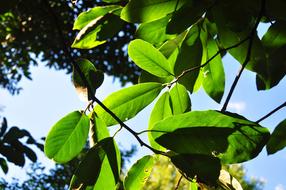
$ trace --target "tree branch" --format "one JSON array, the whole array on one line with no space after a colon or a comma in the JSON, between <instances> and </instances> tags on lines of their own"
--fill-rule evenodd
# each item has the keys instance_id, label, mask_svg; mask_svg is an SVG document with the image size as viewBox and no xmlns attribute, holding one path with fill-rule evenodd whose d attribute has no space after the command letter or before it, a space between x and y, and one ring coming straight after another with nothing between
<instances>
[{"instance_id":1,"label":"tree branch","mask_svg":"<svg viewBox=\"0 0 286 190\"><path fill-rule=\"evenodd\" d=\"M273 110L271 111L267 114L255 122L258 123L259 123L269 117L276 112L284 107L286 107L286 102L284 102L284 103L277 107Z\"/></svg>"},{"instance_id":2,"label":"tree branch","mask_svg":"<svg viewBox=\"0 0 286 190\"><path fill-rule=\"evenodd\" d=\"M168 84L168 86L172 86L174 83L178 82L178 80L188 73L201 68L204 67L212 61L217 56L223 52L237 47L244 43L245 41L249 40L249 36L246 37L246 38L235 44L229 47L221 49L218 51L210 58L204 63L198 66L190 68L185 70L177 77L175 78L177 79Z\"/></svg>"},{"instance_id":3,"label":"tree branch","mask_svg":"<svg viewBox=\"0 0 286 190\"><path fill-rule=\"evenodd\" d=\"M231 86L230 90L228 94L225 102L221 110L223 112L225 112L232 95L240 78L243 71L250 60L251 56L251 52L253 44L254 39L254 35L255 35L257 31L256 31L262 17L264 12L265 12L265 1L267 0L261 0L261 6L260 11L255 24L248 38L249 38L249 43L247 53L245 60L242 65L234 81Z\"/></svg>"}]
</instances>

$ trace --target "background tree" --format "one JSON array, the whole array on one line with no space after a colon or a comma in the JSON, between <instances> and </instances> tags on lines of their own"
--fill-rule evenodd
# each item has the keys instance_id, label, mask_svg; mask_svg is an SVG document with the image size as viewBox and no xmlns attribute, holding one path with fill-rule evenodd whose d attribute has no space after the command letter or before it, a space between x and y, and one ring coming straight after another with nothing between
<instances>
[{"instance_id":1,"label":"background tree","mask_svg":"<svg viewBox=\"0 0 286 190\"><path fill-rule=\"evenodd\" d=\"M82 12L91 7L108 4L99 0L94 1L92 0L78 1L73 4L72 1L60 0L38 0L34 1L26 0L4 0L0 2L0 82L0 86L8 90L13 94L18 93L21 88L17 84L23 76L31 79L30 67L43 62L50 68L65 70L69 73L73 70L71 64L77 58L82 57L90 59L96 66L107 74L117 77L124 84L127 82L136 82L138 77L138 69L128 58L126 51L126 44L133 39L135 30L134 24L123 22L118 23L121 31L107 40L108 42L101 46L87 50L72 49L71 46L75 33L72 29L74 19Z\"/></svg>"}]
</instances>

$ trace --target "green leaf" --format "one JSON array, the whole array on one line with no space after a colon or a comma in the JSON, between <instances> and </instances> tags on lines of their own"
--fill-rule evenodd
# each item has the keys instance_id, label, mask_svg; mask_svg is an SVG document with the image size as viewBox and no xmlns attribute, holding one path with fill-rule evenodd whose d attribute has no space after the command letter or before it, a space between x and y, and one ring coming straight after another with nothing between
<instances>
[{"instance_id":1,"label":"green leaf","mask_svg":"<svg viewBox=\"0 0 286 190\"><path fill-rule=\"evenodd\" d=\"M156 103L151 113L148 126L148 130L152 130L153 128L155 123L162 120L167 117L172 115L172 111L170 103L170 97L169 92L164 92L166 93L162 94ZM156 149L164 151L166 150L165 148L156 143L153 137L149 131L148 136L148 138L151 146Z\"/></svg>"},{"instance_id":2,"label":"green leaf","mask_svg":"<svg viewBox=\"0 0 286 190\"><path fill-rule=\"evenodd\" d=\"M5 159L4 158L0 158L0 165L2 169L2 170L6 175L8 171L8 165Z\"/></svg>"},{"instance_id":3,"label":"green leaf","mask_svg":"<svg viewBox=\"0 0 286 190\"><path fill-rule=\"evenodd\" d=\"M110 137L110 135L106 125L104 121L95 114L93 114L92 126L91 129L90 134L92 139L94 143L96 143L100 141L105 138Z\"/></svg>"},{"instance_id":4,"label":"green leaf","mask_svg":"<svg viewBox=\"0 0 286 190\"><path fill-rule=\"evenodd\" d=\"M138 39L131 41L128 47L128 53L130 57L135 63L136 65L150 73L159 77L166 77L174 74L173 68L171 68L170 64L168 61L160 51L156 49L153 45L149 43L139 39Z\"/></svg>"},{"instance_id":5,"label":"green leaf","mask_svg":"<svg viewBox=\"0 0 286 190\"><path fill-rule=\"evenodd\" d=\"M166 34L166 27L168 22L170 18L169 16L164 17L164 18L147 23L140 24L139 27L136 32L136 37L143 40L155 45L158 45L165 41L175 36Z\"/></svg>"},{"instance_id":6,"label":"green leaf","mask_svg":"<svg viewBox=\"0 0 286 190\"><path fill-rule=\"evenodd\" d=\"M168 58L173 54L174 54L175 51L179 52L180 46L181 48L182 43L188 34L190 32L187 30L178 35L174 38L170 39L163 44L159 49L160 52L167 58Z\"/></svg>"},{"instance_id":7,"label":"green leaf","mask_svg":"<svg viewBox=\"0 0 286 190\"><path fill-rule=\"evenodd\" d=\"M115 10L120 8L120 6L115 5L112 5L108 6L97 6L85 12L82 12L77 18L74 23L73 30L80 30L82 29L91 22L99 17L106 15L106 14L111 12Z\"/></svg>"},{"instance_id":8,"label":"green leaf","mask_svg":"<svg viewBox=\"0 0 286 190\"><path fill-rule=\"evenodd\" d=\"M138 83L156 82L158 83L165 84L171 82L174 78L174 76L170 76L162 78L163 77L158 77L151 74L146 71L142 70L138 80Z\"/></svg>"},{"instance_id":9,"label":"green leaf","mask_svg":"<svg viewBox=\"0 0 286 190\"><path fill-rule=\"evenodd\" d=\"M254 24L250 22L250 26L245 28L242 24L242 30L238 31L231 30L229 26L228 26L230 21L226 18L229 16L224 14L224 10L227 8L222 5L219 6L215 6L213 10L212 8L212 13L214 17L214 20L217 26L218 30L218 37L220 41L223 48L228 48L246 39L249 35ZM258 36L254 34L251 50L250 59L246 66L246 69L257 73L260 77L264 78L268 78L267 68L268 66L267 62L265 49ZM236 47L228 51L230 54L242 64L243 64L246 58L248 51L249 44L249 40L248 40ZM239 15L244 15L240 13Z\"/></svg>"},{"instance_id":10,"label":"green leaf","mask_svg":"<svg viewBox=\"0 0 286 190\"><path fill-rule=\"evenodd\" d=\"M282 149L286 146L286 118L285 120L278 124L278 126L276 127L271 135L266 147L267 149L267 153L269 154L273 154Z\"/></svg>"},{"instance_id":11,"label":"green leaf","mask_svg":"<svg viewBox=\"0 0 286 190\"><path fill-rule=\"evenodd\" d=\"M146 182L149 177L152 170L152 168L155 162L155 160L154 156L147 155L140 159L131 167L126 176L124 182L124 186L126 190L139 190L143 188Z\"/></svg>"},{"instance_id":12,"label":"green leaf","mask_svg":"<svg viewBox=\"0 0 286 190\"><path fill-rule=\"evenodd\" d=\"M191 101L188 93L186 89L183 85L179 84L177 84L171 89L170 94L170 96L173 113L175 115L184 113L191 110Z\"/></svg>"},{"instance_id":13,"label":"green leaf","mask_svg":"<svg viewBox=\"0 0 286 190\"><path fill-rule=\"evenodd\" d=\"M264 47L266 47L267 50L271 52L272 51L282 46L286 45L286 22L284 21L279 20L269 27L269 28L265 34L262 39L262 43Z\"/></svg>"},{"instance_id":14,"label":"green leaf","mask_svg":"<svg viewBox=\"0 0 286 190\"><path fill-rule=\"evenodd\" d=\"M120 164L120 154L112 137L108 137L99 142L99 143L90 149L89 150L82 161L79 165L78 169L75 171L71 185L71 187L76 187L80 184L84 186L88 186L95 185L94 190L96 186L97 187L101 187L105 181L107 188L114 189L117 183L119 178Z\"/></svg>"},{"instance_id":15,"label":"green leaf","mask_svg":"<svg viewBox=\"0 0 286 190\"><path fill-rule=\"evenodd\" d=\"M72 45L73 48L86 49L90 49L102 44L106 42L106 40L112 37L122 28L123 22L119 17L117 14L122 10L118 8L111 13L107 13L92 20L83 27L77 35Z\"/></svg>"},{"instance_id":16,"label":"green leaf","mask_svg":"<svg viewBox=\"0 0 286 190\"><path fill-rule=\"evenodd\" d=\"M191 1L191 2L186 5L188 6L184 6L176 12L174 13L167 26L167 32L168 34L172 34L181 33L199 20L203 14L207 6L204 1Z\"/></svg>"},{"instance_id":17,"label":"green leaf","mask_svg":"<svg viewBox=\"0 0 286 190\"><path fill-rule=\"evenodd\" d=\"M106 98L103 102L104 105L114 113L118 117L123 121L129 120L135 116L139 112L152 102L158 95L163 87L162 84L158 83L151 82L149 83L143 83L135 85L125 88L113 93ZM98 105L94 107L94 111L99 117L103 119L107 126L109 126L117 124L117 121Z\"/></svg>"},{"instance_id":18,"label":"green leaf","mask_svg":"<svg viewBox=\"0 0 286 190\"><path fill-rule=\"evenodd\" d=\"M190 179L194 179L196 176L196 180L210 185L216 185L216 182L219 177L221 166L219 158L218 158L211 156L195 154L177 154L173 156L171 156L171 160L173 164L177 167L182 174Z\"/></svg>"},{"instance_id":19,"label":"green leaf","mask_svg":"<svg viewBox=\"0 0 286 190\"><path fill-rule=\"evenodd\" d=\"M193 26L190 30L184 41L180 50L178 53L178 56L175 63L175 75L178 76L184 71L188 69L198 67L201 65L202 57L202 44L199 38L199 29L197 26ZM198 68L199 69L195 69L192 71L187 73L182 77L179 79L179 83L183 85L192 93L194 90L194 86L196 82L199 75L200 69Z\"/></svg>"},{"instance_id":20,"label":"green leaf","mask_svg":"<svg viewBox=\"0 0 286 190\"><path fill-rule=\"evenodd\" d=\"M110 3L115 3L123 1L124 0L102 0L103 2Z\"/></svg>"},{"instance_id":21,"label":"green leaf","mask_svg":"<svg viewBox=\"0 0 286 190\"><path fill-rule=\"evenodd\" d=\"M271 25L267 32L263 37L262 39L262 43L265 48L267 55L267 67L263 67L261 68L265 74L258 73L256 79L257 77L257 86L258 90L264 90L269 89L277 85L283 78L285 76L286 70L285 52L286 48L286 34L285 30L286 28L285 26L286 22L284 21L278 21Z\"/></svg>"},{"instance_id":22,"label":"green leaf","mask_svg":"<svg viewBox=\"0 0 286 190\"><path fill-rule=\"evenodd\" d=\"M89 118L84 114L79 112L78 110L67 115L60 120L52 127L47 136L45 143L44 151L48 158L52 159L59 163L65 163L69 161L79 154L85 144L87 140L89 128Z\"/></svg>"},{"instance_id":23,"label":"green leaf","mask_svg":"<svg viewBox=\"0 0 286 190\"><path fill-rule=\"evenodd\" d=\"M150 22L164 17L170 13L171 13L181 8L184 4L188 2L187 0L179 0L181 1L173 0L131 0L123 9L121 14L121 18L126 21L128 22L137 23Z\"/></svg>"},{"instance_id":24,"label":"green leaf","mask_svg":"<svg viewBox=\"0 0 286 190\"><path fill-rule=\"evenodd\" d=\"M195 111L169 117L156 123L153 128L154 132L151 133L156 142L165 147L178 153L187 154L192 154L217 155L225 163L237 163L249 160L257 156L269 138L269 133L267 129L238 115L229 113L224 114L217 111L210 110L208 111Z\"/></svg>"},{"instance_id":25,"label":"green leaf","mask_svg":"<svg viewBox=\"0 0 286 190\"><path fill-rule=\"evenodd\" d=\"M80 59L74 64L77 64L86 81L82 80L82 77L78 71L74 67L73 70L73 83L80 97L84 100L86 99L91 100L94 95L95 95L96 89L100 87L103 82L104 78L104 74L101 71L97 70L94 66L89 60L85 59ZM91 89L90 93L88 90L88 85ZM88 84L85 83L87 82Z\"/></svg>"},{"instance_id":26,"label":"green leaf","mask_svg":"<svg viewBox=\"0 0 286 190\"><path fill-rule=\"evenodd\" d=\"M104 190L115 190L117 189L117 185L119 181L120 172L121 166L121 157L119 149L115 141L114 140L112 144L110 140L110 143L103 147L107 155L103 160L100 172L97 180L93 188L95 190L99 190L97 189Z\"/></svg>"},{"instance_id":27,"label":"green leaf","mask_svg":"<svg viewBox=\"0 0 286 190\"><path fill-rule=\"evenodd\" d=\"M220 55L217 55L215 58L210 61L207 65L203 67L203 76L204 74L203 85L204 89L210 97L218 103L220 103L221 100L224 93L225 83L225 75L222 62ZM214 56L219 50L219 49L215 41L211 38L208 39L208 33L202 30L201 33L201 38L203 46L205 56L206 56L208 61L212 56Z\"/></svg>"},{"instance_id":28,"label":"green leaf","mask_svg":"<svg viewBox=\"0 0 286 190\"><path fill-rule=\"evenodd\" d=\"M72 45L73 48L86 49L90 49L102 44L106 42L104 41L98 41L97 38L97 34L101 29L102 25L106 19L108 17L106 15L98 17L90 22L82 29L80 31L77 35Z\"/></svg>"}]
</instances>

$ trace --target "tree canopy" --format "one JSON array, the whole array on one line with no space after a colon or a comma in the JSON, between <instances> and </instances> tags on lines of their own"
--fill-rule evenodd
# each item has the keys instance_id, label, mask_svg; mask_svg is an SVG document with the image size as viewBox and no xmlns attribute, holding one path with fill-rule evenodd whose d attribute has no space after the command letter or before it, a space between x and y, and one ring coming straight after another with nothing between
<instances>
[{"instance_id":1,"label":"tree canopy","mask_svg":"<svg viewBox=\"0 0 286 190\"><path fill-rule=\"evenodd\" d=\"M72 70L72 62L79 57L87 58L91 60L96 67L102 70L107 74L119 78L122 83L137 81L139 69L129 60L125 50L126 45L134 36L135 28L134 24L120 21L117 26L121 32L109 37L108 42L100 46L88 50L72 49L71 46L75 33L72 29L74 20L78 14L94 6L108 4L99 0L94 1L90 0L78 1L73 5L71 1L61 0L1 0L0 6L0 86L7 89L13 94L18 93L22 87L17 85L23 76L31 79L30 67L43 62L50 68L61 69L66 70L69 74Z\"/></svg>"}]
</instances>

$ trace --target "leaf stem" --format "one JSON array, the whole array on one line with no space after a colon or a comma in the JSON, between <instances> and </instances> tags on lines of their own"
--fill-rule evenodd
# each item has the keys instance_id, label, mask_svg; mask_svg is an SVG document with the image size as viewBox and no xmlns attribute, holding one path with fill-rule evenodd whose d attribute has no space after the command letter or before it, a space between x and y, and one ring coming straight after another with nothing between
<instances>
[{"instance_id":1,"label":"leaf stem","mask_svg":"<svg viewBox=\"0 0 286 190\"><path fill-rule=\"evenodd\" d=\"M286 107L286 102L284 102L284 103L280 105L273 110L271 111L267 114L255 122L258 123L259 123L269 117L276 112L285 107Z\"/></svg>"},{"instance_id":2,"label":"leaf stem","mask_svg":"<svg viewBox=\"0 0 286 190\"><path fill-rule=\"evenodd\" d=\"M260 11L254 26L249 36L248 35L249 42L248 46L247 53L245 60L242 65L235 79L232 84L229 92L221 110L223 112L225 112L227 108L229 102L233 93L240 78L242 73L244 70L246 66L250 60L251 56L251 52L253 44L254 39L254 35L255 35L257 31L256 31L262 17L265 10L265 1L267 0L261 0L261 6Z\"/></svg>"}]
</instances>

